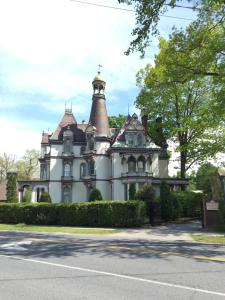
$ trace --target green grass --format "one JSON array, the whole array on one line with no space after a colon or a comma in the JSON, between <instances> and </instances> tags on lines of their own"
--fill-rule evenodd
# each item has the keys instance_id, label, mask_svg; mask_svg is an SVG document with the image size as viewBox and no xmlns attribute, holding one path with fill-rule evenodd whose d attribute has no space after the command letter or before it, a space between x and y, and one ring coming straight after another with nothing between
<instances>
[{"instance_id":1,"label":"green grass","mask_svg":"<svg viewBox=\"0 0 225 300\"><path fill-rule=\"evenodd\" d=\"M225 236L218 236L202 235L191 235L193 239L194 240L198 242L206 243L210 243L221 244L225 245Z\"/></svg>"},{"instance_id":2,"label":"green grass","mask_svg":"<svg viewBox=\"0 0 225 300\"><path fill-rule=\"evenodd\" d=\"M111 229L91 228L80 228L72 227L52 226L38 226L22 224L0 224L0 230L22 231L37 232L45 232L66 233L87 234L113 234L122 232L116 229Z\"/></svg>"}]
</instances>

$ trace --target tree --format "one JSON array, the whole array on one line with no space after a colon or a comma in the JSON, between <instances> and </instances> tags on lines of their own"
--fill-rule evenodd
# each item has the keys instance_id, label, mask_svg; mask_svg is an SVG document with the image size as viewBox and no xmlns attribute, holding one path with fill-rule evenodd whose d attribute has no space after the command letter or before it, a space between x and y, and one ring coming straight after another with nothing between
<instances>
[{"instance_id":1,"label":"tree","mask_svg":"<svg viewBox=\"0 0 225 300\"><path fill-rule=\"evenodd\" d=\"M41 194L41 196L38 202L44 202L51 203L52 201L51 202L51 197L49 193L45 191L44 190Z\"/></svg>"},{"instance_id":2,"label":"tree","mask_svg":"<svg viewBox=\"0 0 225 300\"><path fill-rule=\"evenodd\" d=\"M96 188L92 189L92 190L89 197L89 202L91 202L101 200L103 199L100 191Z\"/></svg>"},{"instance_id":3,"label":"tree","mask_svg":"<svg viewBox=\"0 0 225 300\"><path fill-rule=\"evenodd\" d=\"M166 138L172 139L178 146L176 150L180 152L180 165L181 177L185 178L186 171L196 162L201 162L208 158L213 156L224 149L224 145L223 141L224 137L225 106L220 96L221 86L220 82L216 83L212 77L198 76L193 76L180 71L180 67L186 59L185 54L176 51L176 47L183 38L183 34L179 32L175 31L171 36L169 40L161 39L159 45L160 51L155 60L155 66L147 65L145 69L140 70L137 76L137 81L141 90L136 102L137 107L145 111L149 120L148 131L153 140L155 139L155 121L160 115L162 119L163 132ZM196 58L197 54L194 51L191 58L193 62Z\"/></svg>"},{"instance_id":4,"label":"tree","mask_svg":"<svg viewBox=\"0 0 225 300\"><path fill-rule=\"evenodd\" d=\"M125 123L126 117L126 116L120 114L117 116L110 116L108 117L109 123L110 128L119 128Z\"/></svg>"},{"instance_id":5,"label":"tree","mask_svg":"<svg viewBox=\"0 0 225 300\"><path fill-rule=\"evenodd\" d=\"M29 180L33 178L38 177L39 169L39 164L38 160L40 156L40 152L34 149L30 149L32 150L26 150L25 154L22 159L16 162L16 167L18 175L18 177L21 181L21 179L25 180Z\"/></svg>"},{"instance_id":6,"label":"tree","mask_svg":"<svg viewBox=\"0 0 225 300\"><path fill-rule=\"evenodd\" d=\"M7 174L7 178L6 193L6 197L8 202L18 202L17 184L17 174L12 172Z\"/></svg>"},{"instance_id":7,"label":"tree","mask_svg":"<svg viewBox=\"0 0 225 300\"><path fill-rule=\"evenodd\" d=\"M181 0L135 0L118 0L119 3L125 3L129 5L133 5L136 15L136 28L133 29L132 34L134 38L125 54L129 55L132 51L139 51L143 57L146 50L150 44L152 36L159 36L158 24L161 16L162 16L169 10L177 7L189 9L195 11L197 14L197 18L195 22L194 22L196 26L203 28L213 28L216 26L223 27L225 6L223 0L192 0L190 5L187 5L187 1ZM199 41L199 39L192 41L193 48L202 48L206 40L202 35ZM215 50L215 46L211 49ZM222 43L225 43L224 38ZM225 49L225 47L221 50Z\"/></svg>"},{"instance_id":8,"label":"tree","mask_svg":"<svg viewBox=\"0 0 225 300\"><path fill-rule=\"evenodd\" d=\"M210 178L212 178L218 172L218 168L210 163L208 162L203 164L198 168L198 169L196 173L196 188L203 191L204 194L207 199L211 200L212 198L212 193L211 182Z\"/></svg>"},{"instance_id":9,"label":"tree","mask_svg":"<svg viewBox=\"0 0 225 300\"><path fill-rule=\"evenodd\" d=\"M15 170L15 157L9 154L4 153L1 157L0 155L0 183L3 180L5 180L9 171Z\"/></svg>"}]
</instances>

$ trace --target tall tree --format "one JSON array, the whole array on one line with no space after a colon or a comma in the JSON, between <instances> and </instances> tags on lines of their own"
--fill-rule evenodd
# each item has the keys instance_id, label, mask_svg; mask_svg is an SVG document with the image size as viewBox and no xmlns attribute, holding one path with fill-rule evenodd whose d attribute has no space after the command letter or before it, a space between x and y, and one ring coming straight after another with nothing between
<instances>
[{"instance_id":1,"label":"tall tree","mask_svg":"<svg viewBox=\"0 0 225 300\"><path fill-rule=\"evenodd\" d=\"M9 154L5 153L1 156L0 157L0 182L6 179L7 175L8 172L13 170L15 166L15 157Z\"/></svg>"},{"instance_id":2,"label":"tall tree","mask_svg":"<svg viewBox=\"0 0 225 300\"><path fill-rule=\"evenodd\" d=\"M25 154L22 159L16 162L16 167L18 175L18 178L21 179L28 180L39 176L39 162L38 160L40 156L40 152L34 149L30 149L32 150L26 150Z\"/></svg>"},{"instance_id":3,"label":"tall tree","mask_svg":"<svg viewBox=\"0 0 225 300\"><path fill-rule=\"evenodd\" d=\"M137 81L141 90L136 102L138 108L143 109L148 116L149 122L149 133L154 140L154 128L155 120L160 116L162 117L164 130L166 137L174 140L178 145L177 149L180 153L180 165L181 177L184 178L187 170L196 162L200 162L208 157L212 157L224 148L223 140L224 134L225 106L221 97L221 91L224 88L218 80L217 82L210 76L194 76L189 72L182 72L179 66L184 65L187 60L186 54L176 50L179 45L183 40L184 36L183 32L174 31L169 40L161 39L159 45L160 51L155 60L155 66L148 65L137 74ZM190 52L189 58L191 62L196 61L199 55L196 51Z\"/></svg>"}]
</instances>

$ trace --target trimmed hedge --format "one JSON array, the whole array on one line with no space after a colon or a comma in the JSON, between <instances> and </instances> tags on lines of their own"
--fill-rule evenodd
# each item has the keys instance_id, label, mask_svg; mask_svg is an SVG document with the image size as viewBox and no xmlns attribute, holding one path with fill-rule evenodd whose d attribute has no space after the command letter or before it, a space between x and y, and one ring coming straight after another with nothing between
<instances>
[{"instance_id":1,"label":"trimmed hedge","mask_svg":"<svg viewBox=\"0 0 225 300\"><path fill-rule=\"evenodd\" d=\"M74 226L83 226L106 227L135 227L140 226L144 223L146 209L145 208L145 204L141 201L97 201L95 202L65 203L52 204L46 203L42 203L28 204L24 203L12 204L0 204L0 223L9 223L13 224L20 223L40 225L51 225Z\"/></svg>"}]
</instances>

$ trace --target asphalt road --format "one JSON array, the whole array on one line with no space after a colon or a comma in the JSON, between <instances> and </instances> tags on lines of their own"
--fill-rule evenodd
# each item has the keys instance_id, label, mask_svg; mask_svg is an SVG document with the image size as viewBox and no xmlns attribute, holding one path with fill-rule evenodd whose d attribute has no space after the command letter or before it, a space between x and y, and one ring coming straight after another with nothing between
<instances>
[{"instance_id":1,"label":"asphalt road","mask_svg":"<svg viewBox=\"0 0 225 300\"><path fill-rule=\"evenodd\" d=\"M44 234L6 232L0 232L0 300L6 300L67 299L94 299L98 300L119 299L133 300L166 299L225 299L225 246L207 245L190 242L127 238L115 235L105 236Z\"/></svg>"}]
</instances>

